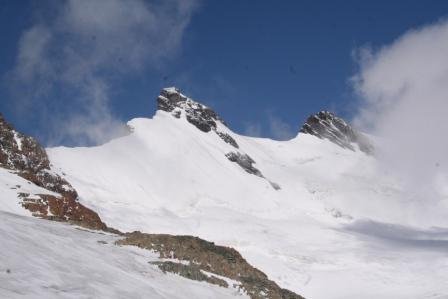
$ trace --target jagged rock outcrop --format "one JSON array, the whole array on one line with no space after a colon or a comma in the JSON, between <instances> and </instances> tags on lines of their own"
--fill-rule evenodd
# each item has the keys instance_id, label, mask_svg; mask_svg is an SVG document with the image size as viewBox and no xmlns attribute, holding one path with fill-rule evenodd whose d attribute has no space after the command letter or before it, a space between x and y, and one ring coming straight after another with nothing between
<instances>
[{"instance_id":1,"label":"jagged rock outcrop","mask_svg":"<svg viewBox=\"0 0 448 299\"><path fill-rule=\"evenodd\" d=\"M288 290L280 288L276 283L268 279L267 275L250 265L235 249L228 247L218 246L211 242L206 241L197 237L187 236L177 236L162 234L146 234L139 232L125 234L125 239L117 241L117 245L131 245L157 252L162 261L154 263L163 271L176 273L190 279L205 281L225 287L229 286L222 277L228 278L237 282L237 285L233 286L244 291L253 299L269 298L270 299L302 299L304 298ZM164 262L163 259L170 259ZM173 262L174 259L180 262Z\"/></svg>"},{"instance_id":2,"label":"jagged rock outcrop","mask_svg":"<svg viewBox=\"0 0 448 299\"><path fill-rule=\"evenodd\" d=\"M239 146L233 137L226 133L216 131L217 135L224 141L229 144L238 149L239 147Z\"/></svg>"},{"instance_id":3,"label":"jagged rock outcrop","mask_svg":"<svg viewBox=\"0 0 448 299\"><path fill-rule=\"evenodd\" d=\"M213 131L225 142L238 149L239 147L235 139L227 133L219 132L217 124L218 122L225 126L227 126L224 120L214 111L210 108L189 98L182 94L180 90L174 87L163 89L157 99L157 109L171 113L176 118L180 118L183 113L187 121L202 131L206 133Z\"/></svg>"},{"instance_id":4,"label":"jagged rock outcrop","mask_svg":"<svg viewBox=\"0 0 448 299\"><path fill-rule=\"evenodd\" d=\"M24 193L20 194L22 201L22 206L31 211L35 215L41 217L55 220L70 221L90 228L101 229L105 229L106 225L101 220L99 216L94 212L78 202L78 195L75 189L63 178L51 170L51 165L45 150L34 138L25 135L16 131L0 114L0 166L16 173L16 174L40 187L58 194L58 195L39 194L32 196Z\"/></svg>"},{"instance_id":5,"label":"jagged rock outcrop","mask_svg":"<svg viewBox=\"0 0 448 299\"><path fill-rule=\"evenodd\" d=\"M351 150L355 150L353 144L357 144L360 150L368 154L373 153L373 147L365 136L361 133L352 128L349 124L342 119L327 111L322 111L314 115L309 116L307 120L300 130L301 133L310 134L322 139L327 139L340 146Z\"/></svg>"},{"instance_id":6,"label":"jagged rock outcrop","mask_svg":"<svg viewBox=\"0 0 448 299\"><path fill-rule=\"evenodd\" d=\"M176 262L168 261L155 261L150 263L156 266L165 273L174 273L189 279L199 281L204 281L208 283L216 285L227 288L229 287L228 283L224 280L215 276L205 274L201 269L201 267L193 263L185 264Z\"/></svg>"},{"instance_id":7,"label":"jagged rock outcrop","mask_svg":"<svg viewBox=\"0 0 448 299\"><path fill-rule=\"evenodd\" d=\"M36 196L30 196L30 194L22 193L18 196L22 198L22 206L26 209L30 211L36 216L50 220L70 222L70 223L93 229L102 230L107 230L111 232L116 232L116 230L110 229L101 221L97 213L79 203L75 198L67 196L56 196L44 194L39 194Z\"/></svg>"},{"instance_id":8,"label":"jagged rock outcrop","mask_svg":"<svg viewBox=\"0 0 448 299\"><path fill-rule=\"evenodd\" d=\"M252 165L256 162L247 154L242 154L238 152L230 152L226 154L226 156L231 162L235 162L236 163L248 173L264 178L264 177L260 171Z\"/></svg>"},{"instance_id":9,"label":"jagged rock outcrop","mask_svg":"<svg viewBox=\"0 0 448 299\"><path fill-rule=\"evenodd\" d=\"M76 191L61 177L51 172L49 159L45 151L34 138L22 134L18 132L0 115L0 166L12 170L16 170L20 176L48 190L58 193L73 197L77 196Z\"/></svg>"},{"instance_id":10,"label":"jagged rock outcrop","mask_svg":"<svg viewBox=\"0 0 448 299\"><path fill-rule=\"evenodd\" d=\"M220 122L225 125L225 123L213 110L206 106L197 102L196 102L182 94L179 89L172 87L174 88L168 88L162 89L161 93L157 99L158 106L158 110L162 110L167 112L171 112L177 119L184 112L187 120L203 132L208 132L217 127L216 122Z\"/></svg>"},{"instance_id":11,"label":"jagged rock outcrop","mask_svg":"<svg viewBox=\"0 0 448 299\"><path fill-rule=\"evenodd\" d=\"M253 165L255 162L249 155L240 153L241 152L230 152L226 154L226 156L229 161L236 163L248 173L251 174L258 176L264 179L266 179L259 169L255 168ZM280 190L282 188L276 183L268 180L268 181L272 187L276 190Z\"/></svg>"}]
</instances>

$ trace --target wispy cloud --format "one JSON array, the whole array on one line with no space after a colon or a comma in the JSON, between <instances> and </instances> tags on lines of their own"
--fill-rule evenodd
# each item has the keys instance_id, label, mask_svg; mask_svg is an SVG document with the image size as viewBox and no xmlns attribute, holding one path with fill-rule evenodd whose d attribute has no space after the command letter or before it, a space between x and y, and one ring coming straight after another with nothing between
<instances>
[{"instance_id":1,"label":"wispy cloud","mask_svg":"<svg viewBox=\"0 0 448 299\"><path fill-rule=\"evenodd\" d=\"M138 0L122 1L118 0L69 0L62 2L52 2L55 14L41 19L23 33L19 41L16 65L8 77L20 108L47 116L48 111L55 102L55 97L61 97L66 104L74 107L67 115L55 115L52 128L57 140L66 137L81 143L102 143L123 128L123 124L110 112L109 101L112 83L130 73L138 73L148 67L158 67L167 58L176 54L180 47L183 34L198 3L193 0L148 1Z\"/></svg>"},{"instance_id":2,"label":"wispy cloud","mask_svg":"<svg viewBox=\"0 0 448 299\"><path fill-rule=\"evenodd\" d=\"M384 146L379 149L378 155L385 169L401 177L409 190L416 191L424 199L448 197L448 191L441 186L448 186L448 140L447 136L448 128L447 114L448 108L448 22L444 21L415 30L411 30L389 45L375 51L366 47L358 52L359 72L354 79L356 89L362 99L362 105L356 119L357 123L369 129L376 135L382 138Z\"/></svg>"},{"instance_id":3,"label":"wispy cloud","mask_svg":"<svg viewBox=\"0 0 448 299\"><path fill-rule=\"evenodd\" d=\"M284 121L280 118L273 115L274 114L269 114L268 116L269 132L272 137L277 140L288 140L296 136L298 132L294 131L289 124Z\"/></svg>"},{"instance_id":4,"label":"wispy cloud","mask_svg":"<svg viewBox=\"0 0 448 299\"><path fill-rule=\"evenodd\" d=\"M244 134L248 136L255 137L262 137L262 128L260 123L252 122L246 122L244 125Z\"/></svg>"},{"instance_id":5,"label":"wispy cloud","mask_svg":"<svg viewBox=\"0 0 448 299\"><path fill-rule=\"evenodd\" d=\"M295 137L299 131L294 130L290 125L277 116L276 116L271 112L266 112L265 122L263 124L260 122L246 122L244 125L244 134L248 136L257 137L269 137L275 140L288 140Z\"/></svg>"}]
</instances>

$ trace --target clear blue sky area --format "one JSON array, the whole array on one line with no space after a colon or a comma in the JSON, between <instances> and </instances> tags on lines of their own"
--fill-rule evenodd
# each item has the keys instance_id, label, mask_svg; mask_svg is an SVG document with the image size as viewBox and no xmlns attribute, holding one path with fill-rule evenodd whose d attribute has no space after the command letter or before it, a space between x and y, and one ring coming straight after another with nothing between
<instances>
[{"instance_id":1,"label":"clear blue sky area","mask_svg":"<svg viewBox=\"0 0 448 299\"><path fill-rule=\"evenodd\" d=\"M296 133L308 115L324 109L334 111L341 116L350 119L357 106L348 79L357 71L352 55L353 50L367 44L375 48L389 43L409 29L432 23L447 15L448 1L412 1L408 0L382 1L218 1L202 1L185 32L180 52L160 68L148 68L142 73L129 75L114 83L117 87L112 95L111 109L119 118L125 121L135 117L150 117L154 112L156 98L161 88L174 85L182 89L184 93L214 108L228 123L233 130L244 133L250 125L259 127L261 136L276 137L269 127L269 122L274 118L283 122ZM17 44L22 32L32 25L34 10L42 5L50 5L51 1L0 0L0 73L3 77L14 65L17 53ZM0 93L0 111L19 129L45 140L45 129L14 112L14 98L2 83Z\"/></svg>"}]
</instances>

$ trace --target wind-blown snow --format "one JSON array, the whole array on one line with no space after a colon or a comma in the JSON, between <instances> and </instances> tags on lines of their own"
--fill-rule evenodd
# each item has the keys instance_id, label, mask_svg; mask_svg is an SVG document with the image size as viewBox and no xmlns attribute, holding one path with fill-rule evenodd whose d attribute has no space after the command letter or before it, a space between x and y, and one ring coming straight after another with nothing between
<instances>
[{"instance_id":1,"label":"wind-blown snow","mask_svg":"<svg viewBox=\"0 0 448 299\"><path fill-rule=\"evenodd\" d=\"M448 226L446 202L440 202L438 206L431 207L431 218L419 203L412 202L398 180L376 169L376 160L359 151L344 150L328 141L304 134L284 142L239 136L220 124L218 130L233 135L243 152L255 160L255 165L267 179L246 173L241 167L227 159L225 154L236 149L214 134L201 132L183 118L177 119L165 112L159 110L153 119L135 119L128 123L133 129L133 133L98 147L86 148L48 148L50 158L56 168L66 173L68 179L80 194L82 203L97 211L108 225L126 231L137 230L158 233L189 234L236 248L250 263L259 268L280 285L308 298L447 298L448 258L446 254L446 232L434 233L430 226ZM393 223L390 234L380 234L386 223ZM269 181L280 184L281 190L273 189ZM421 236L424 240L415 240L415 235ZM429 235L432 241L424 242ZM411 233L401 235L404 230Z\"/></svg>"}]
</instances>

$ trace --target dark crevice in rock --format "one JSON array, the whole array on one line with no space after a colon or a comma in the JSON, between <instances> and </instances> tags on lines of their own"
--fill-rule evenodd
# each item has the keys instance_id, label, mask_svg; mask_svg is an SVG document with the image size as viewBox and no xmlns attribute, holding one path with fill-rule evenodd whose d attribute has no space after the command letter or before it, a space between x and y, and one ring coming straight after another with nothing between
<instances>
[{"instance_id":1,"label":"dark crevice in rock","mask_svg":"<svg viewBox=\"0 0 448 299\"><path fill-rule=\"evenodd\" d=\"M368 154L373 153L373 147L365 136L361 133L355 130L346 122L332 113L327 111L322 111L310 116L300 130L301 133L310 134L322 139L327 139L340 146L351 150L355 150L353 144L357 144L360 150Z\"/></svg>"},{"instance_id":2,"label":"dark crevice in rock","mask_svg":"<svg viewBox=\"0 0 448 299\"><path fill-rule=\"evenodd\" d=\"M264 273L250 265L235 249L228 247L218 246L211 242L206 241L197 237L189 236L178 236L162 234L146 234L139 232L125 234L126 238L115 242L119 245L131 245L153 251L158 252L161 259L176 259L180 261L188 261L190 265L185 265L181 263L165 262L156 264L163 270L169 272L177 273L185 277L199 280L206 279L202 274L201 270L221 277L225 277L237 281L239 284L238 288L244 290L251 298L256 299L266 298L275 299L302 299L304 298L288 290L280 288L276 283L270 280ZM222 280L217 277L217 283Z\"/></svg>"}]
</instances>

